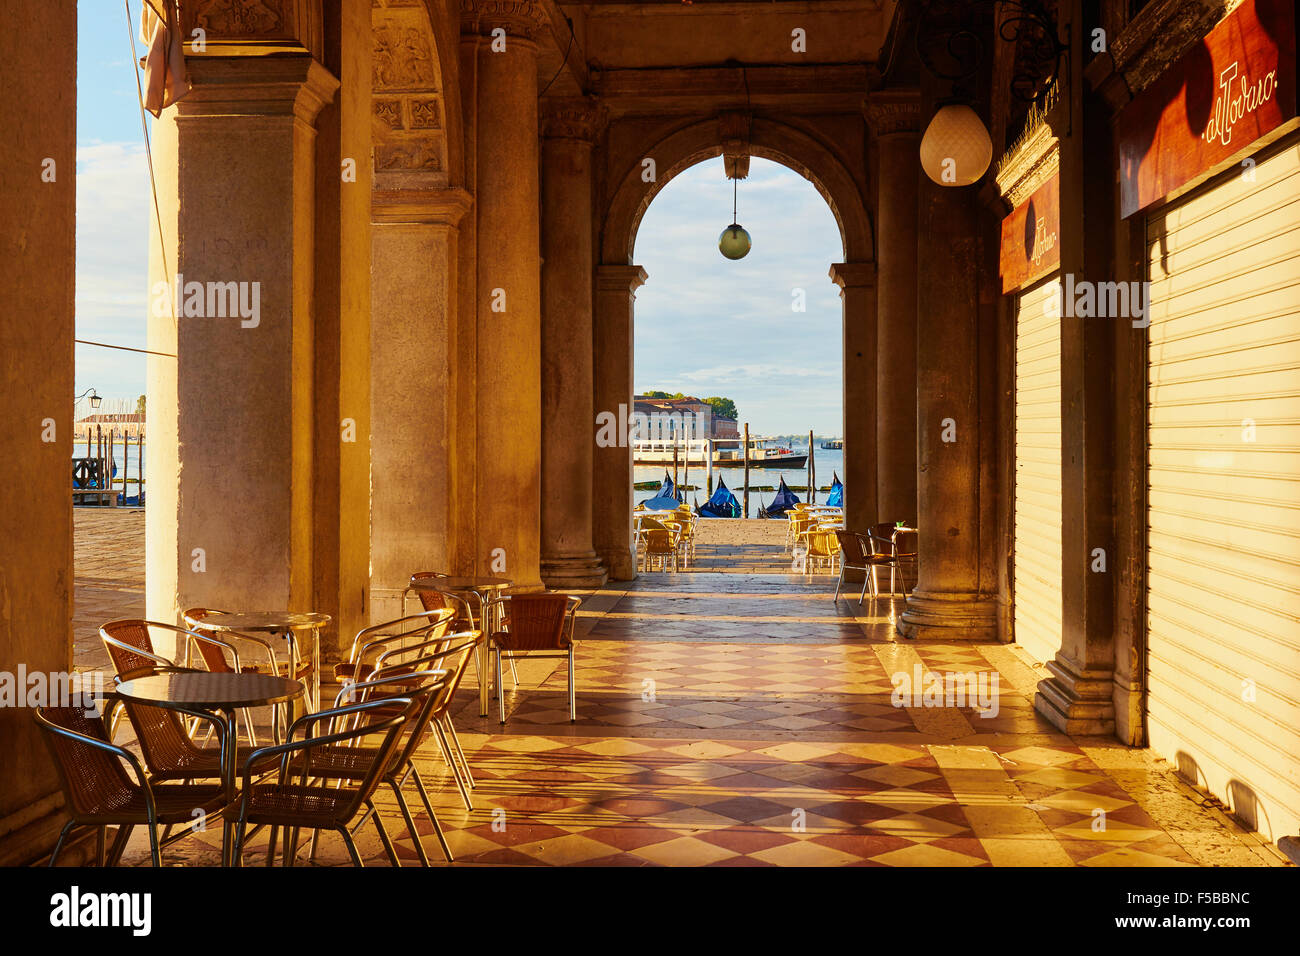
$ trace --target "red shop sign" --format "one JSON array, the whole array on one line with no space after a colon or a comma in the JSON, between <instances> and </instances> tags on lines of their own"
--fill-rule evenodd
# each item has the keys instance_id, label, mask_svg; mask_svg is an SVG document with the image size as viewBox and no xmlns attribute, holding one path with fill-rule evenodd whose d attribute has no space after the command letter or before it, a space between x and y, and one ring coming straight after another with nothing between
<instances>
[{"instance_id":1,"label":"red shop sign","mask_svg":"<svg viewBox=\"0 0 1300 956\"><path fill-rule=\"evenodd\" d=\"M1022 288L1060 268L1059 231L1059 174L1053 173L1028 199L1004 218L1001 225L1000 266L1003 295Z\"/></svg>"},{"instance_id":2,"label":"red shop sign","mask_svg":"<svg viewBox=\"0 0 1300 956\"><path fill-rule=\"evenodd\" d=\"M1246 0L1127 106L1117 122L1122 216L1126 217L1167 196L1240 160L1257 140L1297 115L1295 0Z\"/></svg>"}]
</instances>

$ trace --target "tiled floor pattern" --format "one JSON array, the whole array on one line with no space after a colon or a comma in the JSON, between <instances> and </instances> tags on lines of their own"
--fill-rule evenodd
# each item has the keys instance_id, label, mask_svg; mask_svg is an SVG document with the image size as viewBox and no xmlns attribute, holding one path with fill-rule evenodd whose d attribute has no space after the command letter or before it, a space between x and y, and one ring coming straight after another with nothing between
<instances>
[{"instance_id":1,"label":"tiled floor pattern","mask_svg":"<svg viewBox=\"0 0 1300 956\"><path fill-rule=\"evenodd\" d=\"M800 579L697 574L688 590L670 575L645 576L628 589L591 594L584 606L577 674L578 721L569 724L564 666L538 660L520 664L521 689L507 680L508 724L480 717L467 689L454 718L476 775L475 809L466 812L432 744L418 758L459 865L823 865L960 866L1015 865L1167 866L1219 863L1266 865L1278 860L1149 757L1108 740L1071 740L1037 717L1030 702L1038 671L1001 645L920 644L894 638L887 604L832 608L829 594ZM984 673L986 697L927 707L923 697L893 706L895 675ZM219 835L211 831L178 844L168 858L189 864L214 862ZM391 793L379 794L378 806L405 862L417 860ZM385 863L373 827L368 823L358 838L367 865ZM323 837L318 863L346 862L340 839ZM417 828L431 858L441 860L429 822L417 815ZM137 834L131 853L141 863L144 847Z\"/></svg>"}]
</instances>

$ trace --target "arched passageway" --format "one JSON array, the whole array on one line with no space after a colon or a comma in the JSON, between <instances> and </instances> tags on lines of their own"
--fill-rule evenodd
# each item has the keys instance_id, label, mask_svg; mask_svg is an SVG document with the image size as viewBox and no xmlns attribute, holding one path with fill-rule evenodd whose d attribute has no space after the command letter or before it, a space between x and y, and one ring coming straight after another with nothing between
<instances>
[{"instance_id":1,"label":"arched passageway","mask_svg":"<svg viewBox=\"0 0 1300 956\"><path fill-rule=\"evenodd\" d=\"M830 265L843 260L841 233L831 211L810 182L783 164L755 156L744 181L727 181L720 159L706 159L676 174L656 195L638 226L635 255L651 278L638 293L635 316L634 378L638 397L653 389L697 397L722 396L735 402L735 424L717 419L722 409L698 409L689 403L673 407L689 420L694 439L731 437L748 427L752 437L766 438L816 435L840 437L843 428L842 323L839 289L826 277ZM677 469L670 450L654 453L641 444L633 453L637 485L660 480L668 467L688 486L686 502L707 500L706 470L698 446ZM759 464L750 470L750 518L771 495L763 490L783 477L802 499L808 463L801 450L793 460ZM718 233L732 218L733 185L738 186L738 220L753 238L753 247L743 259L731 262L718 253ZM814 460L819 486L829 485L832 470L844 475L841 452L816 451ZM718 463L713 473L744 499L743 469L738 460ZM650 420L637 438L666 437L676 423ZM714 447L717 454L739 456L740 444L728 441ZM651 407L639 398L637 408L648 414Z\"/></svg>"},{"instance_id":2,"label":"arched passageway","mask_svg":"<svg viewBox=\"0 0 1300 956\"><path fill-rule=\"evenodd\" d=\"M845 450L846 511L850 523L866 524L877 519L876 390L876 242L869 203L865 164L856 167L833 143L853 142L833 119L813 131L753 114L724 113L650 132L609 156L605 169L609 197L601 216L594 343L596 363L594 388L597 409L616 413L621 404L632 408L632 326L636 288L647 279L645 271L632 263L638 227L653 198L680 172L713 157L724 156L729 169L756 156L779 163L809 180L827 203L839 228L844 257L830 266L830 278L841 290L843 317L843 394ZM597 497L594 503L596 549L615 579L632 577L631 524L631 448L596 448L593 480L598 488L629 490ZM861 119L855 125L861 137Z\"/></svg>"}]
</instances>

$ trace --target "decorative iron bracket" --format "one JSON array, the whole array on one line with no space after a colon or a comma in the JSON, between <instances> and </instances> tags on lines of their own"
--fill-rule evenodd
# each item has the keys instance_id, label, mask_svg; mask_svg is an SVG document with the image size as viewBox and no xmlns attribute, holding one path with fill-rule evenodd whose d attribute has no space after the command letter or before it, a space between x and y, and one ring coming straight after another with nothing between
<instances>
[{"instance_id":1,"label":"decorative iron bracket","mask_svg":"<svg viewBox=\"0 0 1300 956\"><path fill-rule=\"evenodd\" d=\"M1013 68L1011 91L1022 102L1036 102L1054 85L1063 71L1067 73L1070 54L1069 27L1067 23L1067 42L1061 42L1054 19L1040 0L920 0L920 14L915 36L917 56L932 75L951 81L958 96L969 92L962 89L977 74L985 53L980 22L975 22L975 15L989 9L1002 15L997 27L1001 39L1014 45L1017 54L1013 63L1025 62L1022 68Z\"/></svg>"}]
</instances>

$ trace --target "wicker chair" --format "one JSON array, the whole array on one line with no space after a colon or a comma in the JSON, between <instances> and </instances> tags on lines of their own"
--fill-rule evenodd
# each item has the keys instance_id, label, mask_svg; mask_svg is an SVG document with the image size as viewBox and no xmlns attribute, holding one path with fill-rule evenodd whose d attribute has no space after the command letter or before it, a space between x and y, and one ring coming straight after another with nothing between
<instances>
[{"instance_id":1,"label":"wicker chair","mask_svg":"<svg viewBox=\"0 0 1300 956\"><path fill-rule=\"evenodd\" d=\"M233 860L235 866L242 866L242 851L248 825L273 827L268 859L274 849L278 827L292 833L284 858L285 865L293 864L298 830L332 830L341 833L354 865L363 865L347 826L363 805L373 811L373 795L388 768L413 701L409 698L389 698L320 712L299 718L290 728L288 742L254 750L245 760L239 798L227 806L223 815L235 828ZM364 757L358 760L356 787L348 788L308 782L319 778L313 755L326 747L358 741L377 734L381 744L367 749ZM376 709L402 707L403 712L360 726L294 741L294 732L321 722L347 724L352 718ZM253 783L253 777L268 759L280 762L279 780L274 783ZM396 854L377 814L375 823L390 859L396 862Z\"/></svg>"},{"instance_id":2,"label":"wicker chair","mask_svg":"<svg viewBox=\"0 0 1300 956\"><path fill-rule=\"evenodd\" d=\"M575 672L575 643L573 634L577 609L582 599L570 595L549 592L538 594L514 595L501 599L506 603L505 630L492 634L491 641L495 649L497 681L500 689L503 655L511 659L520 654L542 657L567 657L571 722L576 721ZM504 694L498 693L501 724L506 722Z\"/></svg>"},{"instance_id":3,"label":"wicker chair","mask_svg":"<svg viewBox=\"0 0 1300 956\"><path fill-rule=\"evenodd\" d=\"M835 534L840 544L841 556L840 570L833 602L837 602L846 571L861 571L864 575L863 586L859 601L859 606L863 602L867 590L871 583L872 566L871 561L870 544L859 534L842 529L836 529Z\"/></svg>"},{"instance_id":4,"label":"wicker chair","mask_svg":"<svg viewBox=\"0 0 1300 956\"><path fill-rule=\"evenodd\" d=\"M417 592L424 610L428 611L451 607L457 613L451 624L451 630L458 632L467 632L477 630L487 631L490 627L487 618L488 607L480 607L480 617L476 624L470 603L462 597L445 591L421 589ZM427 571L412 573L410 580L412 584L420 580L434 580L451 577L447 573ZM512 660L511 665L512 676L517 688L519 684L517 671ZM481 662L486 668L487 661L485 657Z\"/></svg>"},{"instance_id":5,"label":"wicker chair","mask_svg":"<svg viewBox=\"0 0 1300 956\"><path fill-rule=\"evenodd\" d=\"M153 784L136 757L128 751L110 742L104 720L87 713L83 707L38 708L34 715L59 774L70 820L64 825L48 864L54 866L67 835L76 826L97 827L101 862L107 825L119 826L106 862L109 866L118 863L130 833L135 825L148 826L153 866L162 866L158 825L186 825L186 833L209 813L216 816L229 801L223 785ZM224 747L224 727L217 718L195 711L183 711L191 716L212 721ZM132 781L122 766L123 761L132 768L137 780Z\"/></svg>"},{"instance_id":6,"label":"wicker chair","mask_svg":"<svg viewBox=\"0 0 1300 956\"><path fill-rule=\"evenodd\" d=\"M879 566L890 568L890 592L891 598L896 592L895 588L898 565L894 543L896 525L889 522L883 522L872 525L868 530L868 537L871 543L873 561ZM879 589L873 577L873 596L878 596Z\"/></svg>"},{"instance_id":7,"label":"wicker chair","mask_svg":"<svg viewBox=\"0 0 1300 956\"><path fill-rule=\"evenodd\" d=\"M345 695L351 694L371 702L400 697L411 699L404 740L381 778L393 791L422 864L429 865L402 790L407 780L413 778L446 860L451 863L453 856L413 759L431 727L436 733L445 759L451 769L468 808L472 809L450 746L439 720L440 712L445 712L478 641L477 635L462 635L471 639L421 661L378 672L372 680L344 689L335 705L341 705ZM327 779L360 780L368 763L368 748L330 746L312 756L311 774ZM365 716L371 721L393 715L398 710L380 707ZM352 830L358 829L369 815L368 811Z\"/></svg>"},{"instance_id":8,"label":"wicker chair","mask_svg":"<svg viewBox=\"0 0 1300 956\"><path fill-rule=\"evenodd\" d=\"M137 619L124 619L107 623L100 628L99 633L115 670L116 679L121 680L155 671L172 671L188 669L157 653L151 631L158 631L165 635L176 635L177 643L178 660L189 658L190 642L202 636L174 625ZM122 711L119 701L114 698L109 725L110 740L114 736Z\"/></svg>"},{"instance_id":9,"label":"wicker chair","mask_svg":"<svg viewBox=\"0 0 1300 956\"><path fill-rule=\"evenodd\" d=\"M337 682L342 683L366 680L374 670L377 658L394 651L400 652L405 647L445 636L455 616L455 611L448 607L439 607L361 629L355 636L347 659L334 664L334 675Z\"/></svg>"},{"instance_id":10,"label":"wicker chair","mask_svg":"<svg viewBox=\"0 0 1300 956\"><path fill-rule=\"evenodd\" d=\"M459 760L460 771L453 765L453 770L458 780L458 786L463 782L461 793L467 810L473 809L469 792L475 788L476 784L450 715L451 707L463 677L467 671L469 659L487 659L478 657L478 652L486 643L486 634L482 631L474 631L462 636L469 636L475 645L463 665L452 671L451 680L441 693L442 697L432 716L435 731L439 731L439 739L444 740L444 751L451 749Z\"/></svg>"},{"instance_id":11,"label":"wicker chair","mask_svg":"<svg viewBox=\"0 0 1300 956\"><path fill-rule=\"evenodd\" d=\"M818 529L812 529L807 532L808 547L807 562L810 568L814 562L822 562L826 564L829 571L833 572L839 552L838 541L834 532L830 530Z\"/></svg>"},{"instance_id":12,"label":"wicker chair","mask_svg":"<svg viewBox=\"0 0 1300 956\"><path fill-rule=\"evenodd\" d=\"M456 612L456 616L451 625L453 630L459 631L473 629L474 622L471 607L465 599L445 591L420 589L416 592L424 611L433 611L449 608ZM428 581L452 577L444 572L421 571L413 573L410 577L410 584L414 585L417 581Z\"/></svg>"},{"instance_id":13,"label":"wicker chair","mask_svg":"<svg viewBox=\"0 0 1300 956\"><path fill-rule=\"evenodd\" d=\"M651 529L642 527L641 535L643 570L650 571L657 557L660 570L666 570L667 561L671 558L673 572L679 571L680 539L676 530L666 529Z\"/></svg>"},{"instance_id":14,"label":"wicker chair","mask_svg":"<svg viewBox=\"0 0 1300 956\"><path fill-rule=\"evenodd\" d=\"M206 669L213 673L256 673L276 675L302 681L308 680L311 676L314 664L308 659L299 660L295 667L292 661L279 661L271 643L258 636L237 632L214 632L205 630L203 621L209 614L229 613L216 609L197 607L184 611L183 618L191 627L191 639ZM279 724L274 722L282 719L286 726L289 720L289 704L273 707L273 733L279 741ZM257 740L251 717L251 709L245 709L243 713L250 746L257 746ZM255 656L240 655L239 645L256 650Z\"/></svg>"},{"instance_id":15,"label":"wicker chair","mask_svg":"<svg viewBox=\"0 0 1300 956\"><path fill-rule=\"evenodd\" d=\"M908 579L909 571L915 580L918 560L918 533L915 529L907 528L899 528L894 531L892 538L894 565L902 582L902 593L908 593ZM893 584L893 580L891 575L891 592Z\"/></svg>"},{"instance_id":16,"label":"wicker chair","mask_svg":"<svg viewBox=\"0 0 1300 956\"><path fill-rule=\"evenodd\" d=\"M177 660L184 660L182 653L188 651L190 641L203 636L192 631L169 624L138 619L124 619L107 623L98 630L117 674L134 673L153 667L181 667ZM163 656L156 651L151 631L174 635L177 639L176 660Z\"/></svg>"}]
</instances>

